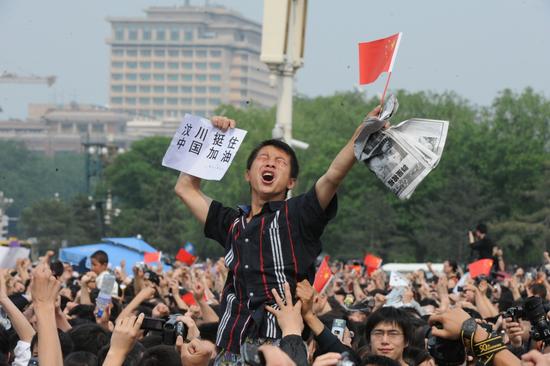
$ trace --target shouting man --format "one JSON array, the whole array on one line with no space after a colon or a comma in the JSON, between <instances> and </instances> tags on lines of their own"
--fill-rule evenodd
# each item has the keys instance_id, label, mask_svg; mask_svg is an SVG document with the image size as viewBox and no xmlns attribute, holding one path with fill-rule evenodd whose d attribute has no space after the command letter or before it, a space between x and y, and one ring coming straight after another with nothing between
<instances>
[{"instance_id":1,"label":"shouting man","mask_svg":"<svg viewBox=\"0 0 550 366\"><path fill-rule=\"evenodd\" d=\"M271 291L274 287L282 296L284 282L289 283L293 293L299 281L307 279L312 283L315 275L315 260L321 251L320 238L329 220L335 216L337 209L336 191L356 161L353 150L354 141L365 122L359 128L334 159L327 170L307 193L285 200L288 191L295 186L299 171L299 165L294 151L290 146L280 140L267 140L258 145L248 157L245 178L250 186L251 198L250 205L233 208L227 207L205 195L201 190L199 178L182 173L175 187L177 195L204 226L205 235L221 244L225 250L225 262L229 272L222 296L223 315L220 321L216 343L222 350L216 364L240 362L240 348L243 343L277 343L282 335L274 316L265 310L266 305L276 306ZM211 119L214 126L224 131L236 127L235 121L224 117L215 117ZM379 114L380 107L376 107L367 117Z\"/></svg>"}]
</instances>

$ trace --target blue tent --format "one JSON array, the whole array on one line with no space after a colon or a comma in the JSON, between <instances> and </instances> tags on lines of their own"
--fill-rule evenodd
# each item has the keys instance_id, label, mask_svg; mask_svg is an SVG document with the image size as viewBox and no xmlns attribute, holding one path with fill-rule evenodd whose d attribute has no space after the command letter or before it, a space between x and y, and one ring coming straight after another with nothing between
<instances>
[{"instance_id":1,"label":"blue tent","mask_svg":"<svg viewBox=\"0 0 550 366\"><path fill-rule=\"evenodd\" d=\"M87 269L91 268L90 263L90 255L99 250L103 250L108 254L109 260L109 267L113 269L121 264L120 263L123 258L126 262L126 269L127 275L132 275L132 269L136 262L143 262L145 252L156 252L156 249L144 241L138 238L103 238L104 243L92 244L62 248L59 253L59 260L64 261L76 266L84 264ZM165 270L168 265L164 265Z\"/></svg>"}]
</instances>

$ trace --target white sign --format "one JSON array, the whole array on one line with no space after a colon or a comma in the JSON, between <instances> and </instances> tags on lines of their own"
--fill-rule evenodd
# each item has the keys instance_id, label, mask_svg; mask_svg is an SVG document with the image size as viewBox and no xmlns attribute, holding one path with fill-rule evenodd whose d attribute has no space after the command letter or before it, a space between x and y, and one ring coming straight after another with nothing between
<instances>
[{"instance_id":1,"label":"white sign","mask_svg":"<svg viewBox=\"0 0 550 366\"><path fill-rule=\"evenodd\" d=\"M208 119L197 116L186 114L180 126L174 136L163 158L162 165L203 179L212 180L221 180L228 169L236 154L247 132L247 131L235 128L223 132L219 129L214 127Z\"/></svg>"},{"instance_id":2,"label":"white sign","mask_svg":"<svg viewBox=\"0 0 550 366\"><path fill-rule=\"evenodd\" d=\"M30 249L25 248L21 247L8 247L0 246L0 268L5 269L12 269L16 267L16 263L17 259L24 258L29 258Z\"/></svg>"},{"instance_id":3,"label":"white sign","mask_svg":"<svg viewBox=\"0 0 550 366\"><path fill-rule=\"evenodd\" d=\"M398 272L392 271L390 275L390 280L389 284L391 288L400 287L408 287L409 285L409 280L402 274Z\"/></svg>"}]
</instances>

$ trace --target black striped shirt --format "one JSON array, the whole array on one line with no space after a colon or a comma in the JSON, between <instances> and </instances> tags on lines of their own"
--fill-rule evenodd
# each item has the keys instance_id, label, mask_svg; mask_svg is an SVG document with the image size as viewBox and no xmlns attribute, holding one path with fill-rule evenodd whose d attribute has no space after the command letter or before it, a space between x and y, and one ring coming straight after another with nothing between
<instances>
[{"instance_id":1,"label":"black striped shirt","mask_svg":"<svg viewBox=\"0 0 550 366\"><path fill-rule=\"evenodd\" d=\"M219 202L213 201L210 206L205 226L205 235L221 244L225 249L225 263L229 270L222 297L222 314L216 341L218 346L234 353L240 353L240 344L247 338L281 338L281 331L277 325L275 317L264 309L265 305L275 305L270 289L275 288L283 296L283 283L288 282L294 294L297 282L307 278L312 284L315 274L315 261L321 250L320 238L328 221L335 216L337 209L337 197L333 198L326 210L321 209L314 187L306 193L283 201L275 201L266 203L259 214L255 215L249 222L245 221L250 207L236 209L225 207Z\"/></svg>"}]
</instances>

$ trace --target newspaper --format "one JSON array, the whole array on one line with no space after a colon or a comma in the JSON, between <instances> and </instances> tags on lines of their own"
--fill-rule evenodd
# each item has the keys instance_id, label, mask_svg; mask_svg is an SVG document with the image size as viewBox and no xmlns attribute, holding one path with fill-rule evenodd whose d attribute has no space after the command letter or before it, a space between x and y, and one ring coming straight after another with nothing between
<instances>
[{"instance_id":1,"label":"newspaper","mask_svg":"<svg viewBox=\"0 0 550 366\"><path fill-rule=\"evenodd\" d=\"M408 199L420 183L439 163L446 141L448 129L448 121L414 118L402 122L385 130L379 130L394 113L398 107L397 99L392 95L384 105L379 117L372 117L364 121L365 126L355 140L354 151L357 159L364 162L388 188L402 200Z\"/></svg>"}]
</instances>

